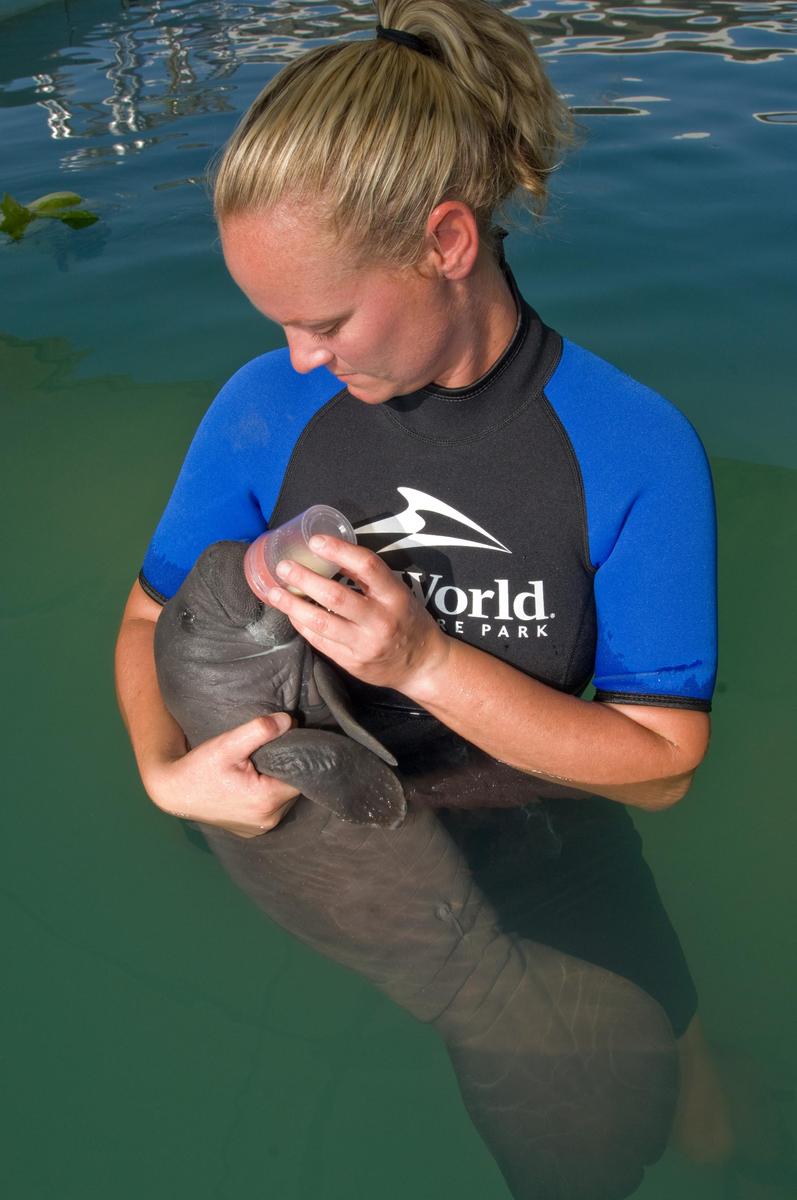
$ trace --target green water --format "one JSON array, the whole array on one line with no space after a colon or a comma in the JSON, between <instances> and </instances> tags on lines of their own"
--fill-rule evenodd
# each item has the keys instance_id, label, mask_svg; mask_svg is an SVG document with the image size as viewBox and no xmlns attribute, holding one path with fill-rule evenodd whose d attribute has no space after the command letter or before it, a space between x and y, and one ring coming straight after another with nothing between
<instances>
[{"instance_id":1,"label":"green water","mask_svg":"<svg viewBox=\"0 0 797 1200\"><path fill-rule=\"evenodd\" d=\"M19 1200L83 1197L283 1197L502 1200L508 1193L465 1117L441 1042L361 981L309 952L264 921L206 854L144 800L113 703L110 656L118 612L185 442L210 393L209 384L139 384L119 375L77 380L79 358L62 341L1 338L0 373L16 400L6 443L5 511L20 516L6 529L5 545L14 569L4 593L3 617L11 836L3 840L3 891L7 943L5 1071L15 1130L4 1160L5 1194ZM793 704L788 656L797 573L794 558L797 474L790 470L715 458L721 538L722 645L713 748L686 801L668 813L639 818L649 856L698 981L703 1017L714 1037L752 1053L778 1081L794 1079L797 1051L792 1015L797 973L791 940L794 905ZM651 1173L638 1196L665 1200L676 1186L696 1198L722 1196L718 1173L688 1166L671 1155Z\"/></svg>"}]
</instances>

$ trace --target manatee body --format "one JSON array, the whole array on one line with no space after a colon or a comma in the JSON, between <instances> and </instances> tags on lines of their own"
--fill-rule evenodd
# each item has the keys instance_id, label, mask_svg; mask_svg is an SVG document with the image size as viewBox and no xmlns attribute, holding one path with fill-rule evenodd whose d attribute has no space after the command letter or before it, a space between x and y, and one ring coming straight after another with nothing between
<instances>
[{"instance_id":1,"label":"manatee body","mask_svg":"<svg viewBox=\"0 0 797 1200\"><path fill-rule=\"evenodd\" d=\"M410 803L406 816L390 785L378 783L376 799L356 798L340 759L334 756L322 792L310 799L319 752L300 743L301 770L291 776L304 791L279 825L263 836L245 840L215 827L201 826L208 843L233 880L272 919L309 946L359 973L417 1018L433 1024L445 1041L470 1118L498 1163L516 1200L621 1200L639 1187L644 1171L664 1151L673 1113L677 1082L675 1044L669 1023L659 1004L632 983L604 969L544 945L504 934L491 905L474 881L464 857L432 809ZM325 699L312 659L272 611L264 624L260 602L241 594L243 545L222 542L207 550L159 620L155 654L165 699L192 745L263 712L299 709L309 725L316 712L333 711L352 742L380 765L355 768L370 781L391 770L336 698ZM474 780L486 775L465 770L467 802L473 804ZM281 736L270 747L321 731L309 728ZM252 759L263 773L277 774L259 751ZM445 794L447 804L456 805L456 770Z\"/></svg>"}]
</instances>

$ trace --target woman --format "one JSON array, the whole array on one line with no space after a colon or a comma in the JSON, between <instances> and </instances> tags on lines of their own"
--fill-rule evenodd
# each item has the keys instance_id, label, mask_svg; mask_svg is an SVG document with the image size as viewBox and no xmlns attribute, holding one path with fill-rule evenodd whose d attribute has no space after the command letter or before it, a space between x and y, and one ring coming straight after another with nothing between
<instances>
[{"instance_id":1,"label":"woman","mask_svg":"<svg viewBox=\"0 0 797 1200\"><path fill-rule=\"evenodd\" d=\"M701 444L684 418L666 402L546 327L517 292L492 221L499 205L519 192L537 209L571 126L520 25L482 0L382 0L376 39L314 49L284 69L255 101L225 150L215 182L215 205L227 268L254 306L285 330L288 348L246 365L221 392L198 432L126 608L118 645L118 690L145 787L158 807L225 831L227 854L235 840L268 837L294 805L295 790L256 774L248 755L289 727L287 714L260 718L191 750L160 699L151 652L155 622L205 546L220 539L250 539L314 503L333 504L353 520L360 545L328 539L316 549L356 585L324 580L296 563L280 566L282 584L267 597L310 643L351 677L364 719L420 749L444 731L524 774L510 810L480 819L460 811L455 771L437 798L451 833L511 930L629 978L664 1007L681 1044L699 1047L693 986L622 805L661 810L682 798L707 749L714 670L714 523L710 476ZM526 850L535 857L535 896L517 899L518 867ZM714 1100L711 1070L698 1053L689 1056L689 1077ZM531 825L538 834L520 833L517 818L540 796ZM619 1179L578 1195L628 1195ZM597 703L579 698L594 677ZM726 1137L720 1113L715 1143Z\"/></svg>"}]
</instances>

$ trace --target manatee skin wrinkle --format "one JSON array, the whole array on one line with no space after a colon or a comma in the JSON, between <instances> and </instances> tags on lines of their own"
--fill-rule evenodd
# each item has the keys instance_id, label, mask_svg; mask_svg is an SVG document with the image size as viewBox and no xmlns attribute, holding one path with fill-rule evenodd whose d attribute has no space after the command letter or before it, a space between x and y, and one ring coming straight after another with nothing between
<instances>
[{"instance_id":1,"label":"manatee skin wrinkle","mask_svg":"<svg viewBox=\"0 0 797 1200\"><path fill-rule=\"evenodd\" d=\"M290 772L303 792L276 829L247 840L203 824L205 839L234 882L273 920L316 951L357 972L419 1020L433 1024L447 1047L465 1107L517 1200L621 1200L633 1193L666 1146L676 1098L677 1064L673 1032L661 1006L633 983L602 968L542 944L503 933L494 910L474 880L463 854L433 809L412 799L434 793L434 804L457 806L458 769L463 773L468 804L491 783L487 764L467 765L457 747L447 749L448 774L438 765L426 779L420 765L407 785L411 807L402 821L390 807L396 794L374 788L384 821L369 821L367 788L336 813L333 784L351 746L367 754L398 784L394 772L339 724L344 733L309 728L294 730L263 747L252 758L264 773ZM244 545L220 543L206 551L157 624L156 655L163 696L193 745L264 711L297 710L331 715L312 672L312 655L300 645L257 658L234 658L257 649L245 625L258 627L262 650L269 638L293 642L285 628L263 629L255 598L237 595ZM346 750L323 743L315 753L302 739L320 733L345 743ZM309 799L310 775L318 782L318 793ZM499 775L499 790L510 786L508 777ZM209 635L210 619L222 628Z\"/></svg>"}]
</instances>

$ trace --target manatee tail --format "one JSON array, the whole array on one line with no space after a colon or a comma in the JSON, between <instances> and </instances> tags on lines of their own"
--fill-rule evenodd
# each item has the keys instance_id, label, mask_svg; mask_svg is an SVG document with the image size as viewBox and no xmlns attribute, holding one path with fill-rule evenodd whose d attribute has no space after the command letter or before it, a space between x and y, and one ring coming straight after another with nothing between
<instances>
[{"instance_id":1,"label":"manatee tail","mask_svg":"<svg viewBox=\"0 0 797 1200\"><path fill-rule=\"evenodd\" d=\"M467 1111L503 1173L515 1200L620 1200L633 1194L642 1181L645 1167L657 1161L665 1148L674 1112L677 1084L677 1059L671 1027L661 1007L635 985L603 969L533 942L492 947L448 1010L435 1023L444 1037ZM496 951L502 961L489 963Z\"/></svg>"}]
</instances>

